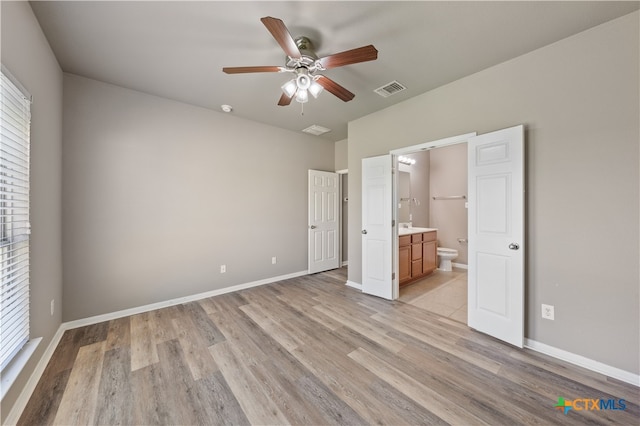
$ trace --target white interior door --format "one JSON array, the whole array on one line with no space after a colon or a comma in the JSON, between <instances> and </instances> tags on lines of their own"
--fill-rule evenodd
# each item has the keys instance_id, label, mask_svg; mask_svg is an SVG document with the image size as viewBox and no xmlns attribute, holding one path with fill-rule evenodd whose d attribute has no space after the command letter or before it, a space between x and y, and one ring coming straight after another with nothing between
<instances>
[{"instance_id":1,"label":"white interior door","mask_svg":"<svg viewBox=\"0 0 640 426\"><path fill-rule=\"evenodd\" d=\"M524 130L522 125L470 138L468 142L469 175L468 179L469 203L468 219L469 237L468 315L468 326L519 347L523 347L524 319Z\"/></svg>"},{"instance_id":2,"label":"white interior door","mask_svg":"<svg viewBox=\"0 0 640 426\"><path fill-rule=\"evenodd\" d=\"M340 241L339 234L339 178L337 173L313 170L309 170L308 181L308 273L315 273L340 267L339 248Z\"/></svg>"},{"instance_id":3,"label":"white interior door","mask_svg":"<svg viewBox=\"0 0 640 426\"><path fill-rule=\"evenodd\" d=\"M390 154L376 157L362 159L362 285L362 292L388 299L393 299L393 243L392 158Z\"/></svg>"}]
</instances>

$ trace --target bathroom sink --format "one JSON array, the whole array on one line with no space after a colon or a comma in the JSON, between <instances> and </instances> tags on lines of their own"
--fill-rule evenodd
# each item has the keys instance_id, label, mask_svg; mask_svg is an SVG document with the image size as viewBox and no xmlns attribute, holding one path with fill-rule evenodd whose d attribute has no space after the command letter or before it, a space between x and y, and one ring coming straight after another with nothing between
<instances>
[{"instance_id":1,"label":"bathroom sink","mask_svg":"<svg viewBox=\"0 0 640 426\"><path fill-rule=\"evenodd\" d=\"M410 227L406 228L404 227L400 227L398 233L400 236L426 232L437 231L437 228L432 228Z\"/></svg>"}]
</instances>

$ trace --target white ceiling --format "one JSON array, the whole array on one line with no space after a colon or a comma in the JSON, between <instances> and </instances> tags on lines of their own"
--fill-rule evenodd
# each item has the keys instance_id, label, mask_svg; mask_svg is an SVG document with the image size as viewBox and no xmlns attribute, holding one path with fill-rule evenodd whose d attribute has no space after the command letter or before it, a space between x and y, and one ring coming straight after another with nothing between
<instances>
[{"instance_id":1,"label":"white ceiling","mask_svg":"<svg viewBox=\"0 0 640 426\"><path fill-rule=\"evenodd\" d=\"M31 5L64 71L148 93L220 111L220 104L233 105L233 115L296 131L315 124L333 129L321 137L334 142L347 138L347 122L358 118L638 9L639 1L498 2L366 1L308 1L286 2L242 1L175 1L107 2L85 1L32 1ZM378 49L378 60L329 70L322 73L356 94L355 99L346 104L326 91L304 105L304 116L297 102L285 107L277 106L281 85L290 78L290 74L271 73L226 75L221 70L223 66L285 65L284 53L260 21L265 15L282 19L293 36L304 35L313 40L319 57L370 44ZM384 99L372 91L395 79L409 89Z\"/></svg>"}]
</instances>

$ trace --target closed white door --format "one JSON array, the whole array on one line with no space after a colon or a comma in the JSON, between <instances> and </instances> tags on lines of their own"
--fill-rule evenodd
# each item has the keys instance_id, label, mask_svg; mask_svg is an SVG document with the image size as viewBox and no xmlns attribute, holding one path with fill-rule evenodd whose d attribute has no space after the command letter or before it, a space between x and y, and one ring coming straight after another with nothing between
<instances>
[{"instance_id":1,"label":"closed white door","mask_svg":"<svg viewBox=\"0 0 640 426\"><path fill-rule=\"evenodd\" d=\"M340 267L339 250L339 179L337 173L313 170L309 170L308 179L308 273L315 273Z\"/></svg>"},{"instance_id":2,"label":"closed white door","mask_svg":"<svg viewBox=\"0 0 640 426\"><path fill-rule=\"evenodd\" d=\"M376 157L362 159L362 280L362 292L388 299L393 299L393 243L392 160L391 154Z\"/></svg>"},{"instance_id":3,"label":"closed white door","mask_svg":"<svg viewBox=\"0 0 640 426\"><path fill-rule=\"evenodd\" d=\"M468 178L469 204L468 219L469 241L468 308L468 326L519 347L523 347L524 323L524 256L525 252L524 229L524 126L518 126L470 138L468 142Z\"/></svg>"}]
</instances>

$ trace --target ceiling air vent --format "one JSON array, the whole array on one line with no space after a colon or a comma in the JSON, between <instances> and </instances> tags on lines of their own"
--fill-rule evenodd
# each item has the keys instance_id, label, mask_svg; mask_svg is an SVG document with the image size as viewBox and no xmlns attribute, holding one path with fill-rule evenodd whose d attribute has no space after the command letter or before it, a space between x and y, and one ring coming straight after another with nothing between
<instances>
[{"instance_id":1,"label":"ceiling air vent","mask_svg":"<svg viewBox=\"0 0 640 426\"><path fill-rule=\"evenodd\" d=\"M331 129L317 125L312 125L307 128L303 129L302 131L313 135L318 136L331 131Z\"/></svg>"},{"instance_id":2,"label":"ceiling air vent","mask_svg":"<svg viewBox=\"0 0 640 426\"><path fill-rule=\"evenodd\" d=\"M379 88L374 90L374 92L385 98L397 93L406 89L407 88L397 81L395 80Z\"/></svg>"}]
</instances>

